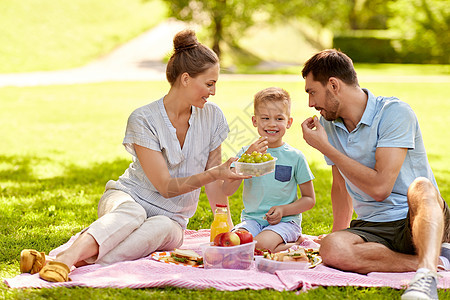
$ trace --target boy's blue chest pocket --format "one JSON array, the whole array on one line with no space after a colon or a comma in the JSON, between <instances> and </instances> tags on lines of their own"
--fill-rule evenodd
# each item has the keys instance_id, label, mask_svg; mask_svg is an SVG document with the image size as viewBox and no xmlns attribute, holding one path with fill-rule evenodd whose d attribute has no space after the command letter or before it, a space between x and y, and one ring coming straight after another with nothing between
<instances>
[{"instance_id":1,"label":"boy's blue chest pocket","mask_svg":"<svg viewBox=\"0 0 450 300\"><path fill-rule=\"evenodd\" d=\"M292 168L291 166L277 165L275 167L275 179L281 182L285 182L290 181L291 178Z\"/></svg>"}]
</instances>

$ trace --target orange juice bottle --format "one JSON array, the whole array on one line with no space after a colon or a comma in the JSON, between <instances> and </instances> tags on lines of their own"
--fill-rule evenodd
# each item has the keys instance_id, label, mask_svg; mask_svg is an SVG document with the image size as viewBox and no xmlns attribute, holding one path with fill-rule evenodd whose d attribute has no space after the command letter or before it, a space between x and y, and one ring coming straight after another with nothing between
<instances>
[{"instance_id":1,"label":"orange juice bottle","mask_svg":"<svg viewBox=\"0 0 450 300\"><path fill-rule=\"evenodd\" d=\"M227 232L231 229L228 223L228 212L227 205L216 204L215 214L214 216L214 220L211 225L210 242L213 242L215 237L220 233Z\"/></svg>"}]
</instances>

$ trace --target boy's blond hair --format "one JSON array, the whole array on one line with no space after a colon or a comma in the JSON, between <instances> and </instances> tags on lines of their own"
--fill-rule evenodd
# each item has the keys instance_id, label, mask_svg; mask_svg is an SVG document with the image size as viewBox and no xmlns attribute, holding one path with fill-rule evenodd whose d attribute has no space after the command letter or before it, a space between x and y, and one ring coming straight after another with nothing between
<instances>
[{"instance_id":1,"label":"boy's blond hair","mask_svg":"<svg viewBox=\"0 0 450 300\"><path fill-rule=\"evenodd\" d=\"M290 113L291 101L289 93L285 90L281 88L277 87L271 87L264 89L255 94L254 99L254 114L256 115L257 110L259 106L263 103L268 102L279 102L286 106L288 116L290 116Z\"/></svg>"}]
</instances>

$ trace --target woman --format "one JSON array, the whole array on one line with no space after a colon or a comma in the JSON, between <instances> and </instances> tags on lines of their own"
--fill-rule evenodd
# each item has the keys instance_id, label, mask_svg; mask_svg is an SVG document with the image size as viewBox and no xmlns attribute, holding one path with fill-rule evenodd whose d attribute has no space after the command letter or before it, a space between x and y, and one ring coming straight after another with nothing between
<instances>
[{"instance_id":1,"label":"woman","mask_svg":"<svg viewBox=\"0 0 450 300\"><path fill-rule=\"evenodd\" d=\"M221 193L221 181L225 179L242 179L248 177L237 175L229 170L232 159L221 165L221 144L225 139L229 131L226 120L221 110L215 105L208 102L209 95L215 95L215 88L219 73L219 61L217 56L212 50L198 42L194 32L190 30L183 30L174 37L174 52L167 65L166 75L171 87L168 93L159 100L137 109L130 115L123 144L133 157L133 161L123 175L116 181L109 180L98 206L98 219L83 231L70 247L58 254L54 260L45 264L45 254L34 250L23 250L21 254L21 272L39 273L41 278L48 281L67 281L70 267L83 265L91 263L110 264L115 262L138 259L158 250L171 250L181 245L183 241L183 233L189 219L195 212L199 198L200 189L203 185L212 208L218 203L227 204L227 197Z\"/></svg>"}]
</instances>

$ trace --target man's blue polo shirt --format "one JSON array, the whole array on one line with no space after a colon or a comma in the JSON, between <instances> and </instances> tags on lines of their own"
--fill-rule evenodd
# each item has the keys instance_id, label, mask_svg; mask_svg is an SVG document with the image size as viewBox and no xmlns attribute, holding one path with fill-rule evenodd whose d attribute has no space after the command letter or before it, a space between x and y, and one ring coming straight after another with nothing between
<instances>
[{"instance_id":1,"label":"man's blue polo shirt","mask_svg":"<svg viewBox=\"0 0 450 300\"><path fill-rule=\"evenodd\" d=\"M363 115L360 121L352 132L348 132L341 118L334 121L327 121L321 117L320 121L327 133L329 142L338 150L353 159L370 168L374 168L375 162L375 152L378 147L391 147L408 148L407 154L390 196L380 203L376 201L353 184L341 173L345 180L348 193L352 197L354 209L359 219L374 222L384 222L393 221L405 218L408 212L407 195L408 186L418 177L422 176L427 178L438 188L428 161L421 133L416 115L408 104L394 97L375 97L368 89L363 89L368 96L368 101ZM325 157L327 164L334 165L330 159Z\"/></svg>"}]
</instances>

